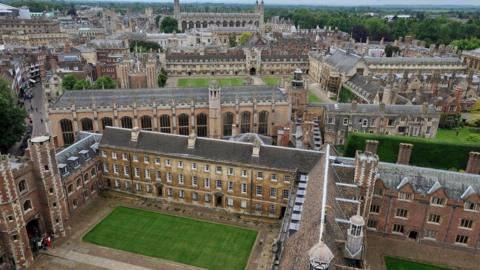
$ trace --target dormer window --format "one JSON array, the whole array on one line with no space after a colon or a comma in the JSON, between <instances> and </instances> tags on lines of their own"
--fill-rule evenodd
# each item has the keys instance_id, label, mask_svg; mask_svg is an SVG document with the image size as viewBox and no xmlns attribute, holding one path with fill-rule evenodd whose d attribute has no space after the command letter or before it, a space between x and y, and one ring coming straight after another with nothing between
<instances>
[{"instance_id":1,"label":"dormer window","mask_svg":"<svg viewBox=\"0 0 480 270\"><path fill-rule=\"evenodd\" d=\"M62 176L65 176L69 174L68 169L66 164L62 163L58 164L58 167L60 172Z\"/></svg>"},{"instance_id":2,"label":"dormer window","mask_svg":"<svg viewBox=\"0 0 480 270\"><path fill-rule=\"evenodd\" d=\"M441 198L433 196L431 199L431 205L438 206L442 206L443 208L444 204L445 206L446 200L445 198Z\"/></svg>"},{"instance_id":3,"label":"dormer window","mask_svg":"<svg viewBox=\"0 0 480 270\"><path fill-rule=\"evenodd\" d=\"M89 160L90 158L89 151L87 150L83 150L79 151L79 152L85 160Z\"/></svg>"},{"instance_id":4,"label":"dormer window","mask_svg":"<svg viewBox=\"0 0 480 270\"><path fill-rule=\"evenodd\" d=\"M413 194L411 193L403 192L399 192L398 195L398 199L400 200L409 201L413 200Z\"/></svg>"},{"instance_id":5,"label":"dormer window","mask_svg":"<svg viewBox=\"0 0 480 270\"><path fill-rule=\"evenodd\" d=\"M468 202L468 201L464 203L464 209L465 211L469 211L480 212L480 203Z\"/></svg>"},{"instance_id":6,"label":"dormer window","mask_svg":"<svg viewBox=\"0 0 480 270\"><path fill-rule=\"evenodd\" d=\"M73 163L73 167L75 168L79 168L80 166L80 162L78 158L79 157L73 156L72 156L67 159Z\"/></svg>"}]
</instances>

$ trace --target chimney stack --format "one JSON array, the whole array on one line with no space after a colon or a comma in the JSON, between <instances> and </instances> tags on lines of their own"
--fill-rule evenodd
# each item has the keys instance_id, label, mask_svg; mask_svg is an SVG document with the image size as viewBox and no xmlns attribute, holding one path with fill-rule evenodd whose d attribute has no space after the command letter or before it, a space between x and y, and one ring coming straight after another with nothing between
<instances>
[{"instance_id":1,"label":"chimney stack","mask_svg":"<svg viewBox=\"0 0 480 270\"><path fill-rule=\"evenodd\" d=\"M428 105L426 102L422 104L422 113L424 114L428 113Z\"/></svg>"},{"instance_id":2,"label":"chimney stack","mask_svg":"<svg viewBox=\"0 0 480 270\"><path fill-rule=\"evenodd\" d=\"M357 100L353 100L351 104L351 108L352 112L355 112L357 109Z\"/></svg>"},{"instance_id":3,"label":"chimney stack","mask_svg":"<svg viewBox=\"0 0 480 270\"><path fill-rule=\"evenodd\" d=\"M365 152L369 152L373 154L377 154L378 144L379 142L376 140L366 140Z\"/></svg>"},{"instance_id":4,"label":"chimney stack","mask_svg":"<svg viewBox=\"0 0 480 270\"><path fill-rule=\"evenodd\" d=\"M408 165L409 163L413 147L413 145L412 144L404 143L400 143L400 146L398 154L397 163L397 164L401 164Z\"/></svg>"},{"instance_id":5,"label":"chimney stack","mask_svg":"<svg viewBox=\"0 0 480 270\"><path fill-rule=\"evenodd\" d=\"M260 154L260 150L261 144L260 140L256 139L253 144L252 157L256 157L258 158Z\"/></svg>"},{"instance_id":6,"label":"chimney stack","mask_svg":"<svg viewBox=\"0 0 480 270\"><path fill-rule=\"evenodd\" d=\"M476 174L480 174L480 152L473 152L473 151L469 153L469 157L467 167L465 171L467 173Z\"/></svg>"},{"instance_id":7,"label":"chimney stack","mask_svg":"<svg viewBox=\"0 0 480 270\"><path fill-rule=\"evenodd\" d=\"M138 127L134 127L131 131L131 141L133 142L137 142L138 140L138 138L140 130Z\"/></svg>"},{"instance_id":8,"label":"chimney stack","mask_svg":"<svg viewBox=\"0 0 480 270\"><path fill-rule=\"evenodd\" d=\"M385 103L381 102L379 105L379 110L380 112L384 112L385 110Z\"/></svg>"},{"instance_id":9,"label":"chimney stack","mask_svg":"<svg viewBox=\"0 0 480 270\"><path fill-rule=\"evenodd\" d=\"M195 133L195 132L192 131L189 136L188 139L188 149L193 149L195 148L196 138L197 137Z\"/></svg>"}]
</instances>

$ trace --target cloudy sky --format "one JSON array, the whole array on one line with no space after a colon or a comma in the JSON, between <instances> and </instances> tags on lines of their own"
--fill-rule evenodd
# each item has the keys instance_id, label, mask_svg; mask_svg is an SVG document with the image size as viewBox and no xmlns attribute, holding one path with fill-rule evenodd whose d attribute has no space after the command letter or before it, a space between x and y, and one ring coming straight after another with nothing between
<instances>
[{"instance_id":1,"label":"cloudy sky","mask_svg":"<svg viewBox=\"0 0 480 270\"><path fill-rule=\"evenodd\" d=\"M294 0L296 1L288 0L264 0L266 4L306 4L329 5L383 5L387 4L416 5L480 5L480 0L413 0ZM256 1L254 0L189 0L180 0L180 2L212 2L235 3L252 3ZM162 2L165 0L161 0Z\"/></svg>"}]
</instances>

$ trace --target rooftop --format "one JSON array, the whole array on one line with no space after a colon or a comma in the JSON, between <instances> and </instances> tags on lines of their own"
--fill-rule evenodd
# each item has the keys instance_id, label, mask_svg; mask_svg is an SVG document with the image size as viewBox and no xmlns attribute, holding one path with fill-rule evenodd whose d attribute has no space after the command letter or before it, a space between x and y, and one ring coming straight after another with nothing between
<instances>
[{"instance_id":1,"label":"rooftop","mask_svg":"<svg viewBox=\"0 0 480 270\"><path fill-rule=\"evenodd\" d=\"M333 104L323 104L325 109L330 112L344 112L367 113L373 113L380 112L380 104L356 104L357 108L354 112L352 109L352 103L337 103ZM388 114L407 114L411 115L418 114L423 114L423 105L385 105L385 110L384 108L383 113ZM431 104L428 107L428 113L435 114L436 112L435 108Z\"/></svg>"}]
</instances>

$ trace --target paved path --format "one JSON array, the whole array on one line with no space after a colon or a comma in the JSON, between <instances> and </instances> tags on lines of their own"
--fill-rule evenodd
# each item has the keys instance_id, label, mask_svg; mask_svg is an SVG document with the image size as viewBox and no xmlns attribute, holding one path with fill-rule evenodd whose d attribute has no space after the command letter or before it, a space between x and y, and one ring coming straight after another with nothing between
<instances>
[{"instance_id":1,"label":"paved path","mask_svg":"<svg viewBox=\"0 0 480 270\"><path fill-rule=\"evenodd\" d=\"M336 103L330 99L325 91L321 90L321 89L318 83L311 83L308 85L309 91L310 91L314 94L320 99L321 99L321 103Z\"/></svg>"},{"instance_id":2,"label":"paved path","mask_svg":"<svg viewBox=\"0 0 480 270\"><path fill-rule=\"evenodd\" d=\"M250 76L250 77L252 80L252 84L255 85L265 85L265 82L260 78L262 77L256 76Z\"/></svg>"},{"instance_id":3,"label":"paved path","mask_svg":"<svg viewBox=\"0 0 480 270\"><path fill-rule=\"evenodd\" d=\"M126 263L101 257L85 254L61 248L56 248L45 252L47 255L61 258L73 261L80 263L84 263L98 267L113 270L152 270L144 267Z\"/></svg>"},{"instance_id":4,"label":"paved path","mask_svg":"<svg viewBox=\"0 0 480 270\"><path fill-rule=\"evenodd\" d=\"M40 83L36 83L38 84L31 89L33 96L31 101L25 101L25 107L27 110L30 109L29 114L33 122L33 128L32 137L48 134L47 121L47 111L48 105L45 97L43 88Z\"/></svg>"}]
</instances>

